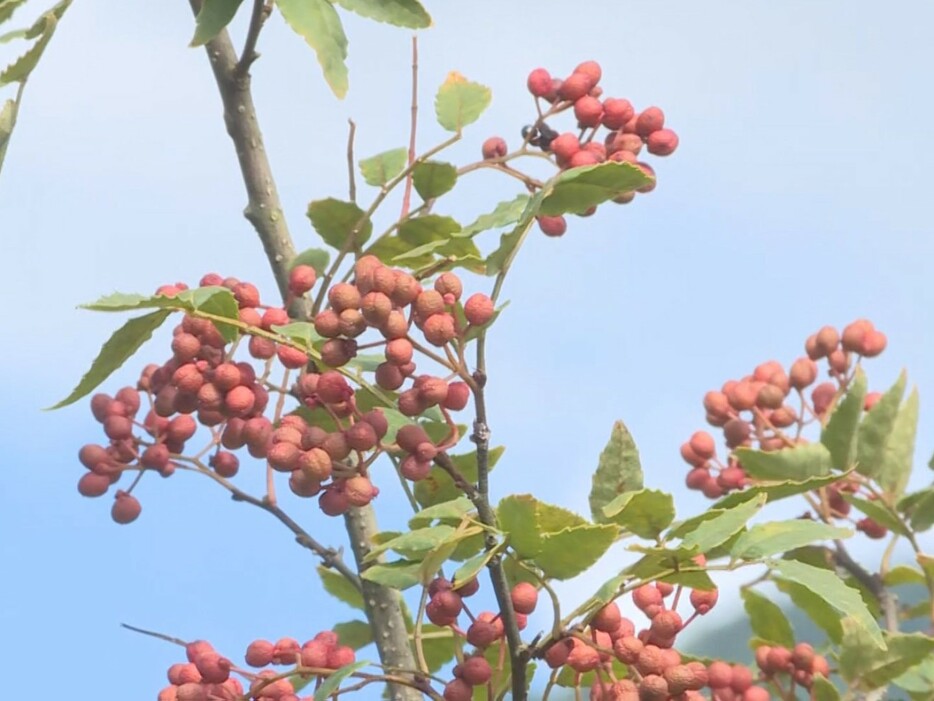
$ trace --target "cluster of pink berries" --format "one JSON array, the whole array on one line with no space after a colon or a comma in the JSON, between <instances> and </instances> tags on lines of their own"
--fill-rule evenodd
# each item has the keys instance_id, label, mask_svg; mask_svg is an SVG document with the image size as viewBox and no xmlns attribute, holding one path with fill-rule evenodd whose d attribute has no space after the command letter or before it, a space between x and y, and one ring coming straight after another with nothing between
<instances>
[{"instance_id":1,"label":"cluster of pink berries","mask_svg":"<svg viewBox=\"0 0 934 701\"><path fill-rule=\"evenodd\" d=\"M158 701L238 701L247 699L257 701L300 701L289 677L297 673L303 677L320 676L355 662L355 654L352 648L340 645L337 634L332 631L323 631L303 644L292 638L284 638L274 643L264 640L253 641L246 650L245 659L247 665L254 668L264 668L273 665L296 667L286 673L268 669L255 672L239 669L228 659L222 656L207 641L195 641L186 646L187 663L178 663L171 666L167 674L170 684L159 693ZM239 679L231 676L232 671L249 681L249 687L245 690Z\"/></svg>"},{"instance_id":2,"label":"cluster of pink berries","mask_svg":"<svg viewBox=\"0 0 934 701\"><path fill-rule=\"evenodd\" d=\"M659 107L651 106L637 113L630 101L623 98L609 97L601 99L604 90L598 85L602 75L602 69L597 61L587 61L577 66L565 79L555 78L544 68L536 68L528 75L527 88L534 97L546 101L550 106L534 125L523 132L526 141L552 154L558 167L564 170L611 161L633 163L654 180L636 191L622 194L613 201L622 204L631 202L637 193L647 193L655 188L655 170L639 158L642 149L655 156L668 156L676 150L679 140L677 134L665 126L665 115ZM556 133L548 126L545 119L572 108L579 130ZM567 222L563 216L539 216L539 228L548 236L561 236L566 232ZM490 137L482 146L483 157L488 160L501 159L508 154L508 146L501 137ZM607 130L602 141L596 138L601 127ZM595 208L581 214L591 215Z\"/></svg>"},{"instance_id":3,"label":"cluster of pink berries","mask_svg":"<svg viewBox=\"0 0 934 701\"><path fill-rule=\"evenodd\" d=\"M461 304L462 282L454 273L442 273L427 290L409 273L387 267L371 255L357 260L353 283L337 283L328 290L329 306L314 317L314 328L325 340L320 349L324 369L317 366L305 351L270 337L274 328L291 323L285 308L263 305L255 285L213 274L204 276L199 285L228 287L238 303L240 322L266 333L248 333L247 350L253 361L265 361L261 375L250 362L234 360L237 344L228 344L211 321L188 314L174 330L171 358L161 365L146 366L136 388L124 387L113 397L99 393L91 399L91 411L102 425L109 445L86 445L78 452L81 463L90 471L79 479L79 493L89 497L103 496L125 471L155 471L166 478L173 473L200 424L211 431L208 464L221 478L236 476L241 461L235 451L245 447L252 457L266 460L273 470L288 474L291 492L303 497L319 497L320 510L329 515L344 514L350 507L367 505L378 493L366 470L381 450L396 449L384 441L390 428L382 409L358 410L354 389L338 369L357 355L357 338L368 329L378 330L383 339L368 345L383 347L386 360L375 368L375 383L386 390L400 390L409 377L413 384L398 395L397 404L400 413L414 418L434 406L452 412L466 407L471 393L467 382L416 374L414 328L435 348L463 342L467 331L490 322L494 313L491 298L475 293ZM425 478L438 448L419 427L411 425L396 438L405 453L403 472L412 481ZM293 396L307 409L322 408L331 420L330 430L311 424L301 412L271 419L265 415L272 391ZM142 510L131 488L117 491L111 516L119 523L130 523ZM293 268L288 289L294 297L309 293L317 280L313 267L299 265ZM287 389L269 380L274 359L288 371L297 371L297 378ZM181 283L160 287L156 294L172 297L188 287ZM152 407L140 422L141 393L147 397Z\"/></svg>"},{"instance_id":4,"label":"cluster of pink berries","mask_svg":"<svg viewBox=\"0 0 934 701\"><path fill-rule=\"evenodd\" d=\"M842 333L827 325L808 338L805 345L806 355L796 360L787 371L774 359L758 365L751 375L724 383L721 389L707 392L703 401L708 424L722 429L725 445L730 452L739 447L754 447L767 451L780 450L807 442L801 433L808 424L825 420L831 407L848 386L856 360L878 356L886 348L887 338L867 320L858 320L845 327ZM707 432L698 430L681 447L681 456L691 469L686 478L687 486L715 499L747 485L749 477L731 452L724 463L717 459L715 439ZM827 360L827 374L833 379L814 385L809 398L803 392L817 381L819 373L818 360ZM866 410L881 396L873 392L867 397ZM802 409L798 410L790 403L793 392Z\"/></svg>"}]
</instances>

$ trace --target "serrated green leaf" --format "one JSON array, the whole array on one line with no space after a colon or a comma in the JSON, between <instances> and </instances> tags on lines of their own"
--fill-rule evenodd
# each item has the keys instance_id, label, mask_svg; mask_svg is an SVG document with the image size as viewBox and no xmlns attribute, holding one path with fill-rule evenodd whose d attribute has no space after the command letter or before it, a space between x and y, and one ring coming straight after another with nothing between
<instances>
[{"instance_id":1,"label":"serrated green leaf","mask_svg":"<svg viewBox=\"0 0 934 701\"><path fill-rule=\"evenodd\" d=\"M482 534L485 530L479 526L470 526L465 528L459 528L453 533L426 553L423 559L420 574L422 584L426 586L434 579L443 565L453 556L459 545Z\"/></svg>"},{"instance_id":2,"label":"serrated green leaf","mask_svg":"<svg viewBox=\"0 0 934 701\"><path fill-rule=\"evenodd\" d=\"M415 483L414 488L414 494L419 504L424 507L453 500L462 495L461 490L456 487L450 475L439 467L434 466L428 477ZM477 472L476 451L467 454L456 456L450 456L456 468L470 483L475 483L478 476ZM489 469L493 469L505 450L501 445L490 449L488 457Z\"/></svg>"},{"instance_id":3,"label":"serrated green leaf","mask_svg":"<svg viewBox=\"0 0 934 701\"><path fill-rule=\"evenodd\" d=\"M713 504L711 508L716 509L727 509L746 501L753 495L760 494L766 494L768 504L786 498L813 491L843 479L848 473L836 473L818 477L812 477L802 480L783 480L758 482L743 490L734 492L722 498Z\"/></svg>"},{"instance_id":4,"label":"serrated green leaf","mask_svg":"<svg viewBox=\"0 0 934 701\"><path fill-rule=\"evenodd\" d=\"M449 191L455 186L457 179L457 168L449 163L434 161L426 161L415 166L412 174L414 188L421 198L426 201L430 199L439 197Z\"/></svg>"},{"instance_id":5,"label":"serrated green leaf","mask_svg":"<svg viewBox=\"0 0 934 701\"><path fill-rule=\"evenodd\" d=\"M368 661L358 661L335 671L327 677L321 685L315 691L313 697L314 701L325 701L337 691L344 680L356 672L370 664Z\"/></svg>"},{"instance_id":6,"label":"serrated green leaf","mask_svg":"<svg viewBox=\"0 0 934 701\"><path fill-rule=\"evenodd\" d=\"M487 257L486 266L486 275L497 275L510 266L522 242L534 223L544 197L543 190L539 191L529 199L523 212L516 225L511 231L500 236L500 246Z\"/></svg>"},{"instance_id":7,"label":"serrated green leaf","mask_svg":"<svg viewBox=\"0 0 934 701\"><path fill-rule=\"evenodd\" d=\"M839 701L841 697L839 691L833 683L821 675L815 675L812 680L811 693L813 701Z\"/></svg>"},{"instance_id":8,"label":"serrated green leaf","mask_svg":"<svg viewBox=\"0 0 934 701\"><path fill-rule=\"evenodd\" d=\"M780 645L791 649L795 644L795 637L793 628L780 607L769 599L749 587L741 589L741 594L745 610L748 616L753 633L770 645Z\"/></svg>"},{"instance_id":9,"label":"serrated green leaf","mask_svg":"<svg viewBox=\"0 0 934 701\"><path fill-rule=\"evenodd\" d=\"M440 503L423 509L409 519L409 528L416 529L426 527L436 520L455 525L463 520L464 515L475 509L472 502L464 495L450 501Z\"/></svg>"},{"instance_id":10,"label":"serrated green leaf","mask_svg":"<svg viewBox=\"0 0 934 701\"><path fill-rule=\"evenodd\" d=\"M610 521L643 538L657 538L660 533L671 524L675 514L674 502L671 495L660 491L643 489L642 490L623 493L602 508L604 519L598 519L602 522Z\"/></svg>"},{"instance_id":11,"label":"serrated green leaf","mask_svg":"<svg viewBox=\"0 0 934 701\"><path fill-rule=\"evenodd\" d=\"M895 516L882 504L857 497L851 494L843 493L842 496L845 500L854 506L866 516L874 520L888 529L903 536L908 536L909 532L902 521Z\"/></svg>"},{"instance_id":12,"label":"serrated green leaf","mask_svg":"<svg viewBox=\"0 0 934 701\"><path fill-rule=\"evenodd\" d=\"M883 453L883 460L876 478L878 482L889 494L900 496L904 491L911 473L916 437L919 408L919 395L916 387L898 411Z\"/></svg>"},{"instance_id":13,"label":"serrated green leaf","mask_svg":"<svg viewBox=\"0 0 934 701\"><path fill-rule=\"evenodd\" d=\"M490 88L468 80L458 72L451 71L439 89L435 99L435 109L438 122L444 129L454 132L460 132L463 127L476 121L492 100Z\"/></svg>"},{"instance_id":14,"label":"serrated green leaf","mask_svg":"<svg viewBox=\"0 0 934 701\"><path fill-rule=\"evenodd\" d=\"M534 558L535 564L540 567L547 577L562 580L569 579L583 572L596 563L616 540L619 531L613 524L584 524L563 529L556 532L545 532L541 534L539 549Z\"/></svg>"},{"instance_id":15,"label":"serrated green leaf","mask_svg":"<svg viewBox=\"0 0 934 701\"><path fill-rule=\"evenodd\" d=\"M345 97L348 86L348 74L346 64L348 42L339 17L331 3L326 0L277 0L276 4L287 24L309 44L315 51L326 81L337 98Z\"/></svg>"},{"instance_id":16,"label":"serrated green leaf","mask_svg":"<svg viewBox=\"0 0 934 701\"><path fill-rule=\"evenodd\" d=\"M358 620L353 620L346 622L338 623L333 626L333 630L338 636L340 644L348 646L357 651L373 642L372 630L370 624L366 622Z\"/></svg>"},{"instance_id":17,"label":"serrated green leaf","mask_svg":"<svg viewBox=\"0 0 934 701\"><path fill-rule=\"evenodd\" d=\"M788 595L795 607L806 614L812 622L826 633L829 639L838 645L842 639L843 631L840 623L841 617L837 610L824 599L805 586L779 577L774 579L775 583L779 590Z\"/></svg>"},{"instance_id":18,"label":"serrated green leaf","mask_svg":"<svg viewBox=\"0 0 934 701\"><path fill-rule=\"evenodd\" d=\"M812 443L776 451L764 451L747 448L738 448L734 453L748 475L758 479L783 480L803 480L813 477L818 477L830 474L832 469L832 461L830 451L822 443Z\"/></svg>"},{"instance_id":19,"label":"serrated green leaf","mask_svg":"<svg viewBox=\"0 0 934 701\"><path fill-rule=\"evenodd\" d=\"M307 213L312 225L326 243L334 248L340 250L344 247L350 237L354 237L354 247L362 246L369 238L372 233L372 222L365 215L364 211L354 203L331 198L313 201L309 205ZM324 2L327 0L312 0L316 2Z\"/></svg>"},{"instance_id":20,"label":"serrated green leaf","mask_svg":"<svg viewBox=\"0 0 934 701\"><path fill-rule=\"evenodd\" d=\"M772 561L771 566L784 578L797 583L809 589L846 617L850 617L867 635L876 647L886 649L880 628L857 590L846 585L835 572L791 560Z\"/></svg>"},{"instance_id":21,"label":"serrated green leaf","mask_svg":"<svg viewBox=\"0 0 934 701\"><path fill-rule=\"evenodd\" d=\"M857 436L857 471L871 478L875 478L881 472L885 457L886 446L894 428L907 381L907 376L903 371L896 382L873 406L860 423Z\"/></svg>"},{"instance_id":22,"label":"serrated green leaf","mask_svg":"<svg viewBox=\"0 0 934 701\"><path fill-rule=\"evenodd\" d=\"M855 534L852 529L840 528L819 522L801 519L784 521L772 522L754 525L738 538L731 551L731 556L736 559L756 560L792 550L818 541L848 538Z\"/></svg>"},{"instance_id":23,"label":"serrated green leaf","mask_svg":"<svg viewBox=\"0 0 934 701\"><path fill-rule=\"evenodd\" d=\"M846 394L833 411L828 422L821 432L821 443L826 446L830 454L833 467L840 470L846 470L851 468L856 459L856 447L857 429L863 410L867 389L866 375L859 366Z\"/></svg>"},{"instance_id":24,"label":"serrated green leaf","mask_svg":"<svg viewBox=\"0 0 934 701\"><path fill-rule=\"evenodd\" d=\"M843 620L844 635L839 666L840 673L850 686L865 691L881 688L919 663L931 657L934 652L934 638L920 633L907 634L901 633L885 633L886 649L879 650L870 635L857 623L848 619Z\"/></svg>"},{"instance_id":25,"label":"serrated green leaf","mask_svg":"<svg viewBox=\"0 0 934 701\"><path fill-rule=\"evenodd\" d=\"M405 533L393 539L373 547L364 559L364 562L371 562L377 559L387 550L393 550L411 559L417 559L420 554L427 552L446 540L455 533L455 528L449 525L440 525L422 528Z\"/></svg>"},{"instance_id":26,"label":"serrated green leaf","mask_svg":"<svg viewBox=\"0 0 934 701\"><path fill-rule=\"evenodd\" d=\"M5 0L0 3L0 24L10 19L14 15L15 10L24 4L26 0Z\"/></svg>"},{"instance_id":27,"label":"serrated green leaf","mask_svg":"<svg viewBox=\"0 0 934 701\"><path fill-rule=\"evenodd\" d=\"M364 17L381 22L412 29L421 29L431 26L431 18L422 5L416 0L334 0L345 9L356 13Z\"/></svg>"},{"instance_id":28,"label":"serrated green leaf","mask_svg":"<svg viewBox=\"0 0 934 701\"><path fill-rule=\"evenodd\" d=\"M385 586L400 590L406 589L420 583L419 573L422 563L417 561L400 560L395 562L374 564L363 571L360 576L366 580Z\"/></svg>"},{"instance_id":29,"label":"serrated green leaf","mask_svg":"<svg viewBox=\"0 0 934 701\"><path fill-rule=\"evenodd\" d=\"M563 508L542 502L531 495L511 495L501 500L497 507L497 518L500 528L509 535L510 544L520 557L532 559L542 551L542 539L545 534L554 534L566 529L587 525L586 521L578 515Z\"/></svg>"},{"instance_id":30,"label":"serrated green leaf","mask_svg":"<svg viewBox=\"0 0 934 701\"><path fill-rule=\"evenodd\" d=\"M649 177L638 167L629 163L608 161L602 164L570 169L562 172L548 183L543 191L545 196L541 204L540 214L548 216L584 212L590 208L612 199L622 194L634 191L653 182L653 178Z\"/></svg>"},{"instance_id":31,"label":"serrated green leaf","mask_svg":"<svg viewBox=\"0 0 934 701\"><path fill-rule=\"evenodd\" d=\"M519 221L528 206L529 196L525 194L521 194L511 200L500 202L493 211L479 216L470 224L464 227L459 236L473 236L486 230L503 228Z\"/></svg>"},{"instance_id":32,"label":"serrated green leaf","mask_svg":"<svg viewBox=\"0 0 934 701\"><path fill-rule=\"evenodd\" d=\"M484 551L465 561L455 572L452 578L455 590L470 581L476 578L489 562L496 554L497 550L484 550Z\"/></svg>"},{"instance_id":33,"label":"serrated green leaf","mask_svg":"<svg viewBox=\"0 0 934 701\"><path fill-rule=\"evenodd\" d=\"M243 0L204 0L196 19L196 29L189 46L194 47L201 46L216 37L234 18Z\"/></svg>"},{"instance_id":34,"label":"serrated green leaf","mask_svg":"<svg viewBox=\"0 0 934 701\"><path fill-rule=\"evenodd\" d=\"M329 568L319 565L317 571L325 591L353 608L363 611L365 608L363 597L359 589L343 575Z\"/></svg>"},{"instance_id":35,"label":"serrated green leaf","mask_svg":"<svg viewBox=\"0 0 934 701\"><path fill-rule=\"evenodd\" d=\"M760 510L767 500L765 494L759 494L743 503L721 512L713 517L698 523L694 529L683 536L681 547L689 549L697 549L697 552L704 553L721 544L745 527L746 522Z\"/></svg>"},{"instance_id":36,"label":"serrated green leaf","mask_svg":"<svg viewBox=\"0 0 934 701\"><path fill-rule=\"evenodd\" d=\"M621 421L615 421L610 438L600 455L597 468L592 478L592 485L589 497L589 503L594 521L599 523L608 521L608 515L602 510L621 494L641 489L643 485L643 475L637 447L625 424Z\"/></svg>"},{"instance_id":37,"label":"serrated green leaf","mask_svg":"<svg viewBox=\"0 0 934 701\"><path fill-rule=\"evenodd\" d=\"M54 12L47 12L39 18L34 26L41 28L41 33L35 35L39 38L29 49L12 63L7 66L0 74L0 87L11 83L25 81L35 68L52 37L57 26L58 18ZM71 3L59 3L65 7ZM25 36L29 37L34 33L28 32Z\"/></svg>"},{"instance_id":38,"label":"serrated green leaf","mask_svg":"<svg viewBox=\"0 0 934 701\"><path fill-rule=\"evenodd\" d=\"M315 269L316 273L320 276L324 275L327 269L330 259L330 254L327 250L315 248L309 248L295 256L290 265L290 270L299 265L308 265Z\"/></svg>"},{"instance_id":39,"label":"serrated green leaf","mask_svg":"<svg viewBox=\"0 0 934 701\"><path fill-rule=\"evenodd\" d=\"M90 368L72 392L64 399L49 408L49 410L57 409L71 404L90 393L128 360L151 337L153 333L169 316L172 312L161 310L129 320L105 342Z\"/></svg>"},{"instance_id":40,"label":"serrated green leaf","mask_svg":"<svg viewBox=\"0 0 934 701\"><path fill-rule=\"evenodd\" d=\"M367 184L376 187L381 187L397 176L405 169L408 159L408 151L405 147L401 147L383 152L374 156L360 161L359 166L364 179Z\"/></svg>"}]
</instances>

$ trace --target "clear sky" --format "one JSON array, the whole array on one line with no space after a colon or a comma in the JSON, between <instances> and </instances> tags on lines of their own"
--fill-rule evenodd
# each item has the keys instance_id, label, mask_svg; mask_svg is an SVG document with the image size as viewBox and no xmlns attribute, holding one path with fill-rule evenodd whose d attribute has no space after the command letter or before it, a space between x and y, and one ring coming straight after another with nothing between
<instances>
[{"instance_id":1,"label":"clear sky","mask_svg":"<svg viewBox=\"0 0 934 701\"><path fill-rule=\"evenodd\" d=\"M770 358L790 363L816 328L869 316L889 337L889 351L868 366L873 388L884 389L904 366L922 393L919 463L934 451L927 400L934 394L934 310L930 164L934 158L930 74L934 10L929 3L905 3L889 11L867 1L677 3L428 1L436 26L421 34L422 147L443 136L430 117L434 89L452 68L493 88L493 105L449 157L461 163L474 158L484 137L499 133L514 143L532 112L524 78L537 65L562 75L587 58L602 62L606 92L663 108L682 141L674 157L656 160L659 188L629 207L606 207L556 241L534 236L504 292L512 303L491 336L490 402L493 439L509 446L494 478L496 496L524 490L585 513L592 469L615 419L624 419L638 441L649 485L673 490L682 516L708 503L684 490L678 445L703 423L702 393ZM110 522L109 499L86 500L76 493L78 447L102 436L85 403L52 414L39 411L67 394L120 319L74 309L76 305L115 290L149 292L161 284L216 271L256 281L272 299L274 288L258 242L241 213L245 199L204 52L186 48L193 26L187 3L81 1L70 9L29 87L0 182L0 295L6 372L0 418L4 450L0 475L0 626L8 675L3 686L9 698L43 695L35 685L61 682L78 699L154 698L179 650L119 629L121 620L186 638L207 638L237 659L252 638L291 635L303 639L353 614L321 595L312 560L275 521L187 474L141 484L142 517L128 528ZM261 37L254 89L268 148L297 246L316 245L303 214L309 199L344 195L346 118L358 123L357 154L363 156L406 144L410 77L409 34L347 17L351 93L340 103L328 92L311 51L276 18ZM477 175L446 211L465 220L516 193L510 180ZM573 604L626 563L623 551L562 591ZM342 530L307 502L292 505L323 542L342 544ZM142 364L167 358L164 334L104 388L132 381ZM398 494L388 488L377 502L387 524L404 514ZM923 466L915 484L930 480Z\"/></svg>"}]
</instances>

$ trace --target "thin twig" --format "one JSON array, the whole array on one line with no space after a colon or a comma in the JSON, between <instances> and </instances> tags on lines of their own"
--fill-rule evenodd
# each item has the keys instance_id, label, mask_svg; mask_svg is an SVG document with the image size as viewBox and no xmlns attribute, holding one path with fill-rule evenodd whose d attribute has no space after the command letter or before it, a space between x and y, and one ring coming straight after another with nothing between
<instances>
[{"instance_id":1,"label":"thin twig","mask_svg":"<svg viewBox=\"0 0 934 701\"><path fill-rule=\"evenodd\" d=\"M121 627L125 628L134 632L149 636L184 647L188 646L188 642L178 638L161 633L136 627L125 623L120 623Z\"/></svg>"},{"instance_id":2,"label":"thin twig","mask_svg":"<svg viewBox=\"0 0 934 701\"><path fill-rule=\"evenodd\" d=\"M416 159L416 138L418 107L418 50L417 35L413 35L412 40L412 92L410 133L408 157L408 164L410 168ZM409 213L413 178L411 170L406 178L404 194L400 219L405 219Z\"/></svg>"},{"instance_id":3,"label":"thin twig","mask_svg":"<svg viewBox=\"0 0 934 701\"><path fill-rule=\"evenodd\" d=\"M356 189L355 174L354 151L354 143L356 128L356 124L352 119L348 119L349 127L347 147L347 157L349 188L349 200L356 204Z\"/></svg>"},{"instance_id":4,"label":"thin twig","mask_svg":"<svg viewBox=\"0 0 934 701\"><path fill-rule=\"evenodd\" d=\"M254 4L246 37L243 50L235 69L235 76L239 79L244 78L248 73L249 69L252 64L260 55L256 52L256 47L259 35L267 15L265 4L265 0L254 0Z\"/></svg>"}]
</instances>

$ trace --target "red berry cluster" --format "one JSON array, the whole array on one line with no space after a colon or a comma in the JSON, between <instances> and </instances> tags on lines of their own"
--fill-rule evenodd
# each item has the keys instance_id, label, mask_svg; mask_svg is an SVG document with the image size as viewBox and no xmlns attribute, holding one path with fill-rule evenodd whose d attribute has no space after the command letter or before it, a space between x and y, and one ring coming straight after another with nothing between
<instances>
[{"instance_id":1,"label":"red berry cluster","mask_svg":"<svg viewBox=\"0 0 934 701\"><path fill-rule=\"evenodd\" d=\"M79 480L79 492L88 497L102 496L124 471L155 471L168 478L182 462L186 447L201 426L210 430L208 466L226 480L238 474L240 459L235 451L245 448L252 457L266 460L273 470L288 474L290 491L301 497L318 496L321 510L328 515L344 514L350 507L367 505L379 492L369 479L368 468L381 450L396 449L384 440L390 428L382 409L359 410L354 389L338 369L356 356L359 336L369 328L378 331L383 338L367 345L383 347L385 359L375 370L375 383L386 390L400 390L410 377L413 384L398 395L397 406L403 415L414 417L435 406L446 412L464 409L471 397L468 383L426 374L416 375L414 326L430 345L450 349L449 344L463 344L467 331L490 322L495 312L490 297L476 293L461 303L463 284L454 273L442 273L428 290L411 274L387 267L371 255L357 260L353 283L337 283L327 291L328 307L315 316L314 329L325 339L321 347L321 368L299 347L275 339L273 329L292 322L284 307L262 305L256 286L214 274L203 276L199 285L228 287L239 305L239 321L258 331L249 333L246 348L252 360L265 362L260 374L251 362L234 360L239 343L229 344L210 320L187 314L174 330L171 358L162 364L145 367L136 388L124 387L113 397L99 393L91 399L92 413L102 425L109 444L82 446L78 458L89 471ZM411 480L424 479L439 448L419 426L408 426L395 438L404 452L403 473ZM299 412L280 417L281 401L273 419L266 416L271 391L297 399L305 409L323 409L329 421L329 431ZM119 523L130 523L142 510L132 492L134 484L117 492L111 515ZM295 297L309 293L317 280L313 267L298 265L292 270L288 290ZM270 381L274 362L298 376L287 388ZM182 282L158 288L158 295L173 296L188 288ZM138 418L143 393L152 407L140 422Z\"/></svg>"},{"instance_id":2,"label":"red berry cluster","mask_svg":"<svg viewBox=\"0 0 934 701\"><path fill-rule=\"evenodd\" d=\"M271 669L253 672L236 668L230 660L222 656L207 641L195 641L186 646L187 663L178 663L171 666L167 672L170 685L159 692L158 701L238 701L245 699L260 701L300 701L289 677L296 673L306 678L313 676L321 677L329 672L353 663L356 656L352 648L340 645L337 634L332 631L323 631L303 644L292 638L283 638L275 643L264 640L255 640L248 646L245 656L246 665L255 668L264 668L273 665L295 667L285 673ZM234 671L249 682L249 687L245 690L240 680L230 675Z\"/></svg>"},{"instance_id":3,"label":"red berry cluster","mask_svg":"<svg viewBox=\"0 0 934 701\"><path fill-rule=\"evenodd\" d=\"M654 179L656 171L649 165L638 158L644 146L649 154L666 157L676 150L679 141L676 132L665 127L665 115L659 107L651 106L637 113L630 101L624 98L608 97L601 99L604 90L598 85L602 76L602 69L597 61L587 61L577 66L565 79L555 78L544 68L536 68L528 75L527 88L533 96L550 104L545 114L537 104L540 117L534 126L524 130L525 141L553 155L559 168L564 170L611 161L632 163ZM544 120L571 108L577 123L578 131L554 132ZM548 236L561 236L566 232L567 222L563 216L539 216L539 228ZM507 156L508 146L501 137L490 137L482 146L483 157L488 160L501 159ZM616 198L615 202L623 204L633 201L637 193L647 193L655 188L654 182ZM602 141L597 138L601 128L607 129ZM583 214L593 214L594 209Z\"/></svg>"},{"instance_id":4,"label":"red berry cluster","mask_svg":"<svg viewBox=\"0 0 934 701\"><path fill-rule=\"evenodd\" d=\"M803 642L797 644L791 649L781 646L758 646L755 651L755 660L761 672L762 678L779 682L781 686L786 687L785 679L790 678L791 685L797 685L805 689L812 689L814 675L820 675L826 678L830 676L830 668L826 658L816 653L812 645Z\"/></svg>"},{"instance_id":5,"label":"red berry cluster","mask_svg":"<svg viewBox=\"0 0 934 701\"><path fill-rule=\"evenodd\" d=\"M681 588L664 582L640 586L632 592L632 603L650 619L648 626L637 632L635 623L622 615L618 603L612 602L597 611L583 627L552 643L544 652L544 660L553 669L567 666L577 675L595 671L597 678L590 691L591 701L703 701L701 689L710 688L716 701L757 701L770 698L765 690L754 685L753 673L744 666L716 662L708 666L698 661L684 661L674 647L678 634L698 616L708 613L717 603L718 591L692 590L688 596L693 612L686 622L676 610L683 593ZM626 679L617 679L612 664L614 659L627 667ZM720 685L715 673L724 666L731 674L725 686ZM674 598L669 606L665 600L673 594Z\"/></svg>"},{"instance_id":6,"label":"red berry cluster","mask_svg":"<svg viewBox=\"0 0 934 701\"><path fill-rule=\"evenodd\" d=\"M787 371L774 359L758 365L751 375L724 383L721 389L707 392L703 401L707 422L712 426L721 428L728 452L740 447L754 447L766 451L780 450L808 442L802 434L806 426L816 422L823 423L829 415L829 411L850 384L857 361L879 355L886 347L886 336L866 320L858 320L846 326L842 333L827 325L808 338L805 345L806 355L796 360ZM706 431L697 431L681 447L681 456L692 468L686 478L687 486L713 499L746 486L750 479L731 451L724 463L717 458L714 438ZM825 360L830 381L818 383L806 397L805 390L817 381L819 373L818 360ZM881 396L874 393L867 397L866 410ZM802 409L792 406L792 398Z\"/></svg>"}]
</instances>

